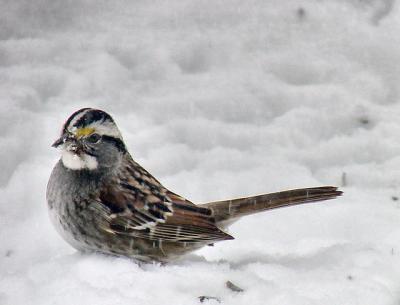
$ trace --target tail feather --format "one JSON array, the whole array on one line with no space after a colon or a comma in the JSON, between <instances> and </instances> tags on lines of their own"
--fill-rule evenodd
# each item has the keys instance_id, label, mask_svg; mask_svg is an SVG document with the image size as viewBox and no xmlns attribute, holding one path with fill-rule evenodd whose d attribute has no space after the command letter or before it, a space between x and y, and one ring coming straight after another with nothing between
<instances>
[{"instance_id":1,"label":"tail feather","mask_svg":"<svg viewBox=\"0 0 400 305\"><path fill-rule=\"evenodd\" d=\"M343 194L340 190L339 192L336 187L328 186L324 186L322 187L318 187L298 189L279 192L243 198L205 203L200 206L212 209L216 223L230 220L234 220L235 218L260 212L267 210L290 206L319 201L333 199Z\"/></svg>"}]
</instances>

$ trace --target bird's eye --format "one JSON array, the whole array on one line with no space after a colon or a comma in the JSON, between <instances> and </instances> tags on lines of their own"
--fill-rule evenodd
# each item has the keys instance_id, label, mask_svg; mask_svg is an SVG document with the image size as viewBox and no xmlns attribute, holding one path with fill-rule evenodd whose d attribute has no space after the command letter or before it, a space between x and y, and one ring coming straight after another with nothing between
<instances>
[{"instance_id":1,"label":"bird's eye","mask_svg":"<svg viewBox=\"0 0 400 305\"><path fill-rule=\"evenodd\" d=\"M101 138L101 136L99 135L100 134L94 133L92 134L86 138L86 141L93 144L98 143Z\"/></svg>"}]
</instances>

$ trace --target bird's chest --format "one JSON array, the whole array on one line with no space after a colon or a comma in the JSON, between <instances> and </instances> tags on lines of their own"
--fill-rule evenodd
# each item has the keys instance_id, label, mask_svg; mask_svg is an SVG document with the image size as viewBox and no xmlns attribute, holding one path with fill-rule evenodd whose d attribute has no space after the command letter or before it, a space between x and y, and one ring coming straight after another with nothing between
<instances>
[{"instance_id":1,"label":"bird's chest","mask_svg":"<svg viewBox=\"0 0 400 305\"><path fill-rule=\"evenodd\" d=\"M81 179L66 171L65 175L54 175L58 178L51 177L47 191L47 200L50 213L56 218L61 219L59 220L73 223L80 220L81 218L85 217L85 211L88 207L88 203L96 197L98 192L97 187L94 183L87 179L88 180Z\"/></svg>"},{"instance_id":2,"label":"bird's chest","mask_svg":"<svg viewBox=\"0 0 400 305\"><path fill-rule=\"evenodd\" d=\"M93 219L87 211L88 205L88 201L82 197L71 194L62 194L62 189L58 189L56 193L48 201L50 218L56 229L65 240L74 247L80 250L86 250L90 245L91 236L95 226Z\"/></svg>"},{"instance_id":3,"label":"bird's chest","mask_svg":"<svg viewBox=\"0 0 400 305\"><path fill-rule=\"evenodd\" d=\"M57 179L51 178L48 186L47 197L50 218L54 226L64 239L74 247L80 250L84 250L92 247L98 233L97 225L94 215L89 210L91 200L96 197L97 192L95 184L89 180L81 181L75 177L66 175L61 176L57 174Z\"/></svg>"}]
</instances>

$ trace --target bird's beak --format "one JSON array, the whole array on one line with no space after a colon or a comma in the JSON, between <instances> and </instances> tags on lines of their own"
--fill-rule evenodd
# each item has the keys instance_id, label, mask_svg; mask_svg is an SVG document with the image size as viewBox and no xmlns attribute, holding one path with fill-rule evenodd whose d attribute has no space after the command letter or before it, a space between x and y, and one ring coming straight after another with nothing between
<instances>
[{"instance_id":1,"label":"bird's beak","mask_svg":"<svg viewBox=\"0 0 400 305\"><path fill-rule=\"evenodd\" d=\"M64 134L52 144L52 147L57 148L61 145L65 143L67 139L67 136Z\"/></svg>"},{"instance_id":2,"label":"bird's beak","mask_svg":"<svg viewBox=\"0 0 400 305\"><path fill-rule=\"evenodd\" d=\"M81 144L75 137L71 135L66 133L67 134L64 134L52 144L52 148L53 147L57 148L64 144L63 149L65 149L67 151L69 151L75 153L79 153L83 148Z\"/></svg>"}]
</instances>

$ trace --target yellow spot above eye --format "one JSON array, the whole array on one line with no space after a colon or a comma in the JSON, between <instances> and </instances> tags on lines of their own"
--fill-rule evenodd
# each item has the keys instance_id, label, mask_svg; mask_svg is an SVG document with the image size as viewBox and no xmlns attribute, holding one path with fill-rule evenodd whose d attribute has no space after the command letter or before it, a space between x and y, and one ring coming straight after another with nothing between
<instances>
[{"instance_id":1,"label":"yellow spot above eye","mask_svg":"<svg viewBox=\"0 0 400 305\"><path fill-rule=\"evenodd\" d=\"M94 133L95 129L90 127L83 127L85 128L81 128L77 129L75 133L76 137L80 138L81 137L87 136L93 133Z\"/></svg>"}]
</instances>

